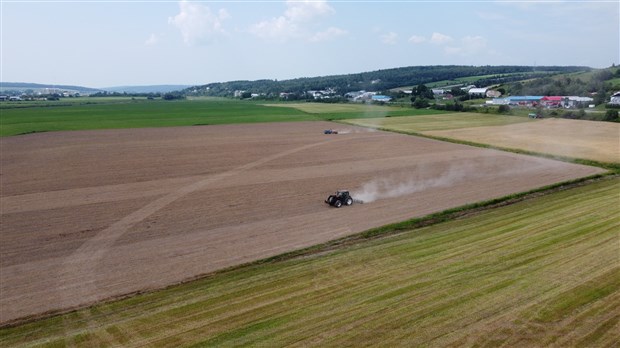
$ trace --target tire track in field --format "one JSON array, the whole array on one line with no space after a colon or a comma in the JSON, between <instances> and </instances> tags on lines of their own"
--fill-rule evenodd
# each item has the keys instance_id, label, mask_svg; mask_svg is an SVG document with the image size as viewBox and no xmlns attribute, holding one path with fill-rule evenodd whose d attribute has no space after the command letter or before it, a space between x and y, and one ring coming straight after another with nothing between
<instances>
[{"instance_id":1,"label":"tire track in field","mask_svg":"<svg viewBox=\"0 0 620 348\"><path fill-rule=\"evenodd\" d=\"M185 186L150 203L119 220L84 243L73 253L64 260L57 278L58 283L54 290L60 293L58 297L60 301L59 307L64 308L84 305L102 299L97 296L99 292L97 285L96 269L99 262L118 239L132 227L179 199L191 193L204 189L212 184L280 158L315 147L349 139L345 137L341 138L333 138L328 140L302 146L275 154L221 173L210 176ZM109 297L111 293L102 297Z\"/></svg>"}]
</instances>

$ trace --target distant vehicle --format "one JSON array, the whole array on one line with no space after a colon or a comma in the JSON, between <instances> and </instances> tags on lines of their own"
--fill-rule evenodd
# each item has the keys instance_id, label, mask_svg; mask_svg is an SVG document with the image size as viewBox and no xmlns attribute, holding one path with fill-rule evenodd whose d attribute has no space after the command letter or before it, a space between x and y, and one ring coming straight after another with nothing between
<instances>
[{"instance_id":1,"label":"distant vehicle","mask_svg":"<svg viewBox=\"0 0 620 348\"><path fill-rule=\"evenodd\" d=\"M528 116L530 118L539 119L543 118L543 116L539 114L535 113L529 113Z\"/></svg>"},{"instance_id":2,"label":"distant vehicle","mask_svg":"<svg viewBox=\"0 0 620 348\"><path fill-rule=\"evenodd\" d=\"M362 204L364 201L353 199L350 194L348 190L340 190L335 192L335 194L329 196L324 202L328 204L337 208L339 208L343 205L349 206L353 204L354 202Z\"/></svg>"},{"instance_id":3,"label":"distant vehicle","mask_svg":"<svg viewBox=\"0 0 620 348\"><path fill-rule=\"evenodd\" d=\"M325 130L324 133L325 134L338 134L338 131L331 129L327 129L329 130Z\"/></svg>"}]
</instances>

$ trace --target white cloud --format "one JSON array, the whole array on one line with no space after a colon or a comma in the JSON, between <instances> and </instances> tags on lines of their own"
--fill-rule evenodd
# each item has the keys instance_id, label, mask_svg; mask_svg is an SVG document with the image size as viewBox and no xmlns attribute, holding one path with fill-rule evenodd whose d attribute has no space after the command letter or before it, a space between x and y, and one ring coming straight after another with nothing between
<instances>
[{"instance_id":1,"label":"white cloud","mask_svg":"<svg viewBox=\"0 0 620 348\"><path fill-rule=\"evenodd\" d=\"M331 27L326 30L321 32L315 33L309 40L309 41L314 42L320 42L327 41L337 38L335 37L343 36L348 34L348 32L339 28L333 27Z\"/></svg>"},{"instance_id":2,"label":"white cloud","mask_svg":"<svg viewBox=\"0 0 620 348\"><path fill-rule=\"evenodd\" d=\"M434 32L431 37L430 42L434 44L439 44L439 45L448 43L453 41L453 38L447 35L442 34L440 33Z\"/></svg>"},{"instance_id":3,"label":"white cloud","mask_svg":"<svg viewBox=\"0 0 620 348\"><path fill-rule=\"evenodd\" d=\"M467 52L478 52L486 49L487 47L487 41L484 37L480 36L466 36L461 40L463 45L464 50Z\"/></svg>"},{"instance_id":4,"label":"white cloud","mask_svg":"<svg viewBox=\"0 0 620 348\"><path fill-rule=\"evenodd\" d=\"M312 1L297 1L287 0L287 9L285 12L284 16L292 21L297 22L307 22L312 20L317 17L331 14L335 12L333 8L328 5L326 0Z\"/></svg>"},{"instance_id":5,"label":"white cloud","mask_svg":"<svg viewBox=\"0 0 620 348\"><path fill-rule=\"evenodd\" d=\"M339 36L343 34L343 30L336 28L330 28L324 31L310 34L308 28L312 24L316 22L319 18L327 16L335 12L333 8L327 4L326 0L312 1L303 1L287 0L286 3L287 8L283 15L257 23L249 29L251 33L263 39L279 41L286 41L293 38L304 37L313 42L321 41L329 37Z\"/></svg>"},{"instance_id":6,"label":"white cloud","mask_svg":"<svg viewBox=\"0 0 620 348\"><path fill-rule=\"evenodd\" d=\"M426 42L426 38L422 36L421 36L414 35L410 37L408 41L411 43L416 44L420 44Z\"/></svg>"},{"instance_id":7,"label":"white cloud","mask_svg":"<svg viewBox=\"0 0 620 348\"><path fill-rule=\"evenodd\" d=\"M393 32L389 32L389 33L382 35L381 36L381 41L385 44L391 45L395 45L396 44L398 40L398 36L397 34Z\"/></svg>"},{"instance_id":8,"label":"white cloud","mask_svg":"<svg viewBox=\"0 0 620 348\"><path fill-rule=\"evenodd\" d=\"M267 21L263 21L253 26L250 30L251 33L263 39L272 39L280 41L285 41L298 35L298 30L297 25L284 16L281 16Z\"/></svg>"},{"instance_id":9,"label":"white cloud","mask_svg":"<svg viewBox=\"0 0 620 348\"><path fill-rule=\"evenodd\" d=\"M145 45L147 46L151 46L156 45L159 41L159 39L157 35L153 34L152 33L146 41L145 40Z\"/></svg>"},{"instance_id":10,"label":"white cloud","mask_svg":"<svg viewBox=\"0 0 620 348\"><path fill-rule=\"evenodd\" d=\"M469 35L464 37L457 42L450 36L440 33L434 32L429 40L424 37L415 35L411 36L408 41L413 44L417 44L430 43L442 47L444 52L449 55L454 55L469 56L482 53L489 54L496 54L496 52L487 47L487 39L481 36L473 36Z\"/></svg>"},{"instance_id":11,"label":"white cloud","mask_svg":"<svg viewBox=\"0 0 620 348\"><path fill-rule=\"evenodd\" d=\"M212 13L209 8L199 3L192 3L184 0L179 2L180 8L180 13L175 16L169 18L169 23L175 25L181 32L184 42L189 45L210 43L215 40L220 36L227 33L222 27L222 22L231 17L225 9L220 9L217 14Z\"/></svg>"},{"instance_id":12,"label":"white cloud","mask_svg":"<svg viewBox=\"0 0 620 348\"><path fill-rule=\"evenodd\" d=\"M490 50L487 45L487 41L484 37L478 36L464 36L460 41L460 46L446 46L444 50L448 54L452 54L464 56L470 56L482 53L494 54L494 51Z\"/></svg>"}]
</instances>

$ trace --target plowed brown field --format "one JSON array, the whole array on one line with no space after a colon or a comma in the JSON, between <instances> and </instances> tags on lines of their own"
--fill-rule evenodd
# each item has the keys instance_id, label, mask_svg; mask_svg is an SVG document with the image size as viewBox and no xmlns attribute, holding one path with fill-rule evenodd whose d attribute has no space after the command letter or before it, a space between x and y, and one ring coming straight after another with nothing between
<instances>
[{"instance_id":1,"label":"plowed brown field","mask_svg":"<svg viewBox=\"0 0 620 348\"><path fill-rule=\"evenodd\" d=\"M86 304L107 298L142 290L157 288L220 269L316 244L371 228L477 201L488 199L601 172L601 169L420 138L322 122L42 133L1 139L0 322ZM328 207L323 201L330 192L346 187L359 197L377 200L339 209ZM344 127L347 134L323 135L323 129Z\"/></svg>"}]
</instances>

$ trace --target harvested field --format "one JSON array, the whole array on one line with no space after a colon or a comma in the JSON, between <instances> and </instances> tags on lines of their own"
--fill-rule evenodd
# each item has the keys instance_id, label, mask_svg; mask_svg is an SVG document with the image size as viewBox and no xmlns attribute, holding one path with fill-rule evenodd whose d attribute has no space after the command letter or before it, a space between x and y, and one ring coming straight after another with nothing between
<instances>
[{"instance_id":1,"label":"harvested field","mask_svg":"<svg viewBox=\"0 0 620 348\"><path fill-rule=\"evenodd\" d=\"M578 120L558 119L531 120L523 117L471 114L466 113L461 115L456 114L367 119L345 120L346 123L376 128L381 128L404 132L413 132L434 136L490 145L505 148L517 149L553 155L612 163L620 163L620 124L616 123Z\"/></svg>"},{"instance_id":2,"label":"harvested field","mask_svg":"<svg viewBox=\"0 0 620 348\"><path fill-rule=\"evenodd\" d=\"M620 124L616 123L561 119L547 119L534 122L523 123L505 126L439 131L431 131L424 133L430 135L470 141L508 148L524 149L530 151L574 158L587 159L603 162L620 163Z\"/></svg>"},{"instance_id":3,"label":"harvested field","mask_svg":"<svg viewBox=\"0 0 620 348\"><path fill-rule=\"evenodd\" d=\"M534 120L525 117L496 115L475 113L461 113L450 113L439 115L426 115L383 118L355 119L342 121L346 123L374 128L392 129L397 131L414 132L418 133L430 131L469 128L474 127L493 126L508 125L517 123L534 122Z\"/></svg>"},{"instance_id":4,"label":"harvested field","mask_svg":"<svg viewBox=\"0 0 620 348\"><path fill-rule=\"evenodd\" d=\"M465 204L602 172L597 168L383 132L370 132L366 129L323 122L288 123L45 133L0 139L2 154L0 257L1 276L0 321L5 323L18 318L87 304L115 296L164 286L217 270L312 245L389 223ZM330 191L345 188L374 202L338 209L328 207L322 202ZM346 134L324 135L322 130L333 127Z\"/></svg>"}]
</instances>

